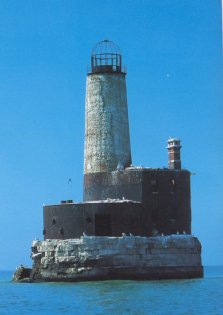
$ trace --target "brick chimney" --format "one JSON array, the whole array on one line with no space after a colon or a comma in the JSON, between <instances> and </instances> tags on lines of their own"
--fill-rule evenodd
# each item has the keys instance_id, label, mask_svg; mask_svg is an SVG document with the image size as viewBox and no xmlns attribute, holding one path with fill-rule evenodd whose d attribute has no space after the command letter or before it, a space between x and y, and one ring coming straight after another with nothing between
<instances>
[{"instance_id":1,"label":"brick chimney","mask_svg":"<svg viewBox=\"0 0 223 315\"><path fill-rule=\"evenodd\" d=\"M166 142L168 143L167 147L169 159L168 162L168 168L171 169L181 169L181 158L180 153L181 147L180 140L176 138L171 138Z\"/></svg>"}]
</instances>

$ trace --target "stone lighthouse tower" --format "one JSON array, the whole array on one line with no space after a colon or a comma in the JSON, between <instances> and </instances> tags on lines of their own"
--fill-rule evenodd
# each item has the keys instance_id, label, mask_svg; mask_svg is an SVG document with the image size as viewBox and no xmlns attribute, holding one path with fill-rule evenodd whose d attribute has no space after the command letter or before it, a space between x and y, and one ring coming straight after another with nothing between
<instances>
[{"instance_id":1,"label":"stone lighthouse tower","mask_svg":"<svg viewBox=\"0 0 223 315\"><path fill-rule=\"evenodd\" d=\"M86 96L85 117L85 140L84 163L84 174L88 174L102 172L111 172L117 170L122 170L131 165L131 157L128 115L126 87L126 74L122 67L122 58L119 47L112 42L107 40L103 40L97 44L92 51L91 60L91 69L87 76Z\"/></svg>"}]
</instances>

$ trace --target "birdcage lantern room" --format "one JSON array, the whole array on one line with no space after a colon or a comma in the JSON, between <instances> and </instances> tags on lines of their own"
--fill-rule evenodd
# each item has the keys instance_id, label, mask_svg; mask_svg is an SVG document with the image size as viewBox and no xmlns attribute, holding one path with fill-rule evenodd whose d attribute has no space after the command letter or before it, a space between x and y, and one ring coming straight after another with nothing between
<instances>
[{"instance_id":1,"label":"birdcage lantern room","mask_svg":"<svg viewBox=\"0 0 223 315\"><path fill-rule=\"evenodd\" d=\"M122 71L122 58L120 50L118 46L111 41L107 40L103 40L103 41L98 42L94 48L93 48L91 56L91 73L113 73L111 72L121 73Z\"/></svg>"}]
</instances>

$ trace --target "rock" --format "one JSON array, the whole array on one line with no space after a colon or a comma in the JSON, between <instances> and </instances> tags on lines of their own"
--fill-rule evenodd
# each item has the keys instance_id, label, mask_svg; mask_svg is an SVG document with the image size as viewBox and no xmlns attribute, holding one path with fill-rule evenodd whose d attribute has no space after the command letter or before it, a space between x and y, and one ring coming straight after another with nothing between
<instances>
[{"instance_id":1,"label":"rock","mask_svg":"<svg viewBox=\"0 0 223 315\"><path fill-rule=\"evenodd\" d=\"M14 274L13 275L13 279L11 279L15 282L20 282L27 283L31 282L30 277L32 269L24 266L22 265L20 265L16 270Z\"/></svg>"}]
</instances>

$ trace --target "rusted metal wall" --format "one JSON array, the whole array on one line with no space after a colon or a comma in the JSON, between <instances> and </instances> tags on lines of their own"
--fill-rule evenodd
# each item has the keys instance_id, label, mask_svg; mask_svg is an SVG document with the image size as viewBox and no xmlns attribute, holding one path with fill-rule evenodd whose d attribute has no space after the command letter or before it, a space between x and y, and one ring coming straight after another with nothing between
<instances>
[{"instance_id":1,"label":"rusted metal wall","mask_svg":"<svg viewBox=\"0 0 223 315\"><path fill-rule=\"evenodd\" d=\"M186 170L152 169L140 169L134 168L123 171L107 173L99 173L85 174L84 181L84 201L95 200L104 200L108 198L136 200L142 202L145 211L150 213L151 223L157 232L166 234L177 233L178 230L180 234L182 232L191 233L191 206L190 183L190 172Z\"/></svg>"},{"instance_id":2,"label":"rusted metal wall","mask_svg":"<svg viewBox=\"0 0 223 315\"><path fill-rule=\"evenodd\" d=\"M89 74L87 78L86 103L85 114L85 142L84 165L84 173L106 172L110 172L119 168L123 169L131 164L131 155L128 116L126 88L125 73L102 73L100 74Z\"/></svg>"},{"instance_id":3,"label":"rusted metal wall","mask_svg":"<svg viewBox=\"0 0 223 315\"><path fill-rule=\"evenodd\" d=\"M191 234L191 205L190 182L190 172L185 170L154 170L152 171L144 171L143 174L142 197L142 202L147 209L150 209L154 228L159 233L170 234L179 232L180 233L184 233Z\"/></svg>"},{"instance_id":4,"label":"rusted metal wall","mask_svg":"<svg viewBox=\"0 0 223 315\"><path fill-rule=\"evenodd\" d=\"M145 212L141 203L128 201L111 201L109 202L81 203L71 204L64 204L48 206L44 206L44 221L45 239L64 239L77 238L83 235L112 236L122 236L122 232L128 235L132 234L137 235L148 236L151 232L151 221L149 216L149 212Z\"/></svg>"},{"instance_id":5,"label":"rusted metal wall","mask_svg":"<svg viewBox=\"0 0 223 315\"><path fill-rule=\"evenodd\" d=\"M86 232L88 236L107 232L107 236L119 236L123 233L132 233L136 235L145 235L150 236L156 234L162 234L166 235L180 233L191 234L191 208L190 185L190 172L185 170L135 169L131 169L120 172L85 174L85 203L65 204L44 207L44 220L45 238L62 239L78 237ZM109 226L103 227L109 219L110 221ZM102 226L101 228L97 228L97 222ZM100 215L97 221L96 215ZM130 203L126 200L132 200Z\"/></svg>"}]
</instances>

